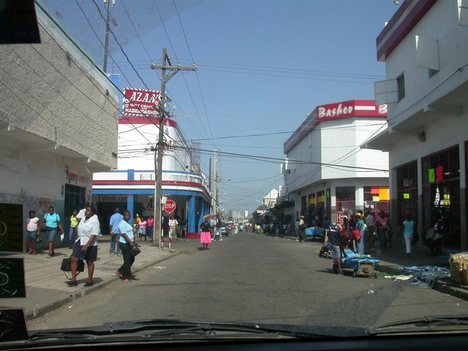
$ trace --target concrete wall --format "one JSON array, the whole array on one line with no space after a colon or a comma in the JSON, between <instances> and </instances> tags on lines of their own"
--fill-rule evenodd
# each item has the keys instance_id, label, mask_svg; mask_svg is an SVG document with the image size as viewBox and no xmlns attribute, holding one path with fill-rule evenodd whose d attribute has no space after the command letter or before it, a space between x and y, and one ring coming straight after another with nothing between
<instances>
[{"instance_id":1,"label":"concrete wall","mask_svg":"<svg viewBox=\"0 0 468 351\"><path fill-rule=\"evenodd\" d=\"M57 148L72 150L82 156L84 160L90 159L97 162L93 166L97 169L107 169L116 165L115 153L117 146L116 132L117 126L118 93L107 78L65 35L47 16L39 10L38 16L41 39L41 44L23 45L0 45L0 92L2 96L2 102L0 106L0 120L14 128L23 130L49 141L50 150Z\"/></svg>"}]
</instances>

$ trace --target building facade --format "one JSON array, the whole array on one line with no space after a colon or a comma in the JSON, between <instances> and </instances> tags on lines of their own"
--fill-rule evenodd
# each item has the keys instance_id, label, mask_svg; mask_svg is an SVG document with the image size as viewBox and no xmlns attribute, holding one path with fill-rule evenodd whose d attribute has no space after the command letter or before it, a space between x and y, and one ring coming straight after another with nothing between
<instances>
[{"instance_id":1,"label":"building facade","mask_svg":"<svg viewBox=\"0 0 468 351\"><path fill-rule=\"evenodd\" d=\"M376 100L389 105L388 128L369 143L369 147L389 152L391 200L394 224L398 224L408 212L416 218L419 233L426 233L440 218L445 222L444 246L452 248L466 248L468 244L466 217L468 208L466 192L468 133L468 119L466 93L468 82L468 2L464 0L438 1L429 0L425 1L405 1L377 38L377 49L378 59L385 62L387 80L376 83Z\"/></svg>"},{"instance_id":2,"label":"building facade","mask_svg":"<svg viewBox=\"0 0 468 351\"><path fill-rule=\"evenodd\" d=\"M112 169L117 163L118 92L105 75L38 5L36 9L41 40L40 44L0 45L0 90L2 97L0 107L0 251L24 251L25 226L29 211L34 210L41 219L50 205L54 206L66 228L72 210L82 208L84 202L91 199L92 172Z\"/></svg>"},{"instance_id":3,"label":"building facade","mask_svg":"<svg viewBox=\"0 0 468 351\"><path fill-rule=\"evenodd\" d=\"M289 204L293 204L292 219L293 223L302 215L306 217L306 221L311 224L321 225L327 216L332 222L342 223L344 215L349 216L359 210L374 212L380 210L388 210L389 191L388 184L388 154L378 151L360 149L360 145L386 127L386 105L378 105L372 100L351 100L316 107L290 137L284 143L285 162L283 166L284 184Z\"/></svg>"},{"instance_id":4,"label":"building facade","mask_svg":"<svg viewBox=\"0 0 468 351\"><path fill-rule=\"evenodd\" d=\"M108 219L102 228L107 234L108 230L107 222L117 206L120 210L128 209L133 217L137 214L146 218L153 215L154 211L155 181L155 160L154 146L158 136L160 122L159 118L148 116L122 116L119 121L118 169L111 172L94 173L93 178L93 201L97 206L100 217ZM173 216L178 219L180 226L180 235L189 238L197 238L199 226L203 220L203 216L210 213L211 205L211 199L207 179L201 171L197 157L193 155L192 150L186 142L176 122L172 119L166 118L163 124L165 141L168 146L164 152L162 172L162 201L173 200L176 205L175 211L170 213L163 211L163 217Z\"/></svg>"}]
</instances>

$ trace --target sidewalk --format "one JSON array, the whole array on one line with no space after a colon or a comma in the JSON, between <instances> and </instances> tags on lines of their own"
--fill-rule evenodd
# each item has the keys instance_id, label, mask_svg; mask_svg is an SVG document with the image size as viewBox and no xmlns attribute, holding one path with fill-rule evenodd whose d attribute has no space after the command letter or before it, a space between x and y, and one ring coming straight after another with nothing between
<instances>
[{"instance_id":1,"label":"sidewalk","mask_svg":"<svg viewBox=\"0 0 468 351\"><path fill-rule=\"evenodd\" d=\"M402 240L395 240L393 248L383 252L376 251L371 253L371 256L380 260L377 270L388 275L401 275L401 267L420 266L442 266L449 268L448 253L440 256L431 256L429 248L420 244L413 246L412 258L408 258L405 252L404 244ZM454 281L449 279L436 279L432 289L466 300L468 300L468 286L461 285ZM296 240L297 236L281 236L289 240ZM307 241L320 245L324 244L316 240L317 241Z\"/></svg>"},{"instance_id":2,"label":"sidewalk","mask_svg":"<svg viewBox=\"0 0 468 351\"><path fill-rule=\"evenodd\" d=\"M99 243L98 259L95 264L94 285L86 288L84 284L87 277L87 269L86 264L84 271L78 275L78 286L69 288L66 284L67 279L64 272L60 270L62 259L71 255L71 250L65 247L56 248L54 257L49 258L46 250L36 255L17 254L2 256L8 258L23 258L24 262L26 289L26 298L18 298L0 299L1 308L19 308L24 310L26 320L33 319L53 310L89 293L105 287L111 282L119 279L115 273L123 262L123 257L109 254L109 242L104 237ZM178 239L171 250L166 249L159 251L149 242L141 241L141 253L137 256L131 272L136 273L146 268L150 267L181 253L195 251L200 244L197 240ZM70 278L70 272L66 273Z\"/></svg>"}]
</instances>

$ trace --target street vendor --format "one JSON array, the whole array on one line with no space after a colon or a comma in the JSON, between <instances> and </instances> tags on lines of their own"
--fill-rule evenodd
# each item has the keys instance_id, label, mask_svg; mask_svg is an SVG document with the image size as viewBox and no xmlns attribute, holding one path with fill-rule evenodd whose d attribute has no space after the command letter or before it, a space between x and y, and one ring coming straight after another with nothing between
<instances>
[{"instance_id":1,"label":"street vendor","mask_svg":"<svg viewBox=\"0 0 468 351\"><path fill-rule=\"evenodd\" d=\"M342 251L344 255L344 244L345 246L344 233L342 227L338 224L332 226L332 229L328 233L328 238L330 249L331 247L333 262L333 271L336 273L342 273Z\"/></svg>"}]
</instances>

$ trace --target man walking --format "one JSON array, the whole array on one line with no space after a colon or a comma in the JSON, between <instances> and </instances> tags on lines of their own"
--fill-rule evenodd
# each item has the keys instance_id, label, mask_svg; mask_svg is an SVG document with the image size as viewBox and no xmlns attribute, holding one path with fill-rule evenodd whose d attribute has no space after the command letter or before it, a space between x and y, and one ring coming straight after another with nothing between
<instances>
[{"instance_id":1,"label":"man walking","mask_svg":"<svg viewBox=\"0 0 468 351\"><path fill-rule=\"evenodd\" d=\"M109 253L112 254L116 254L119 256L121 255L121 251L119 247L119 233L118 226L123 219L123 215L120 213L120 209L116 207L114 214L110 217L109 226L109 233L111 236Z\"/></svg>"}]
</instances>

